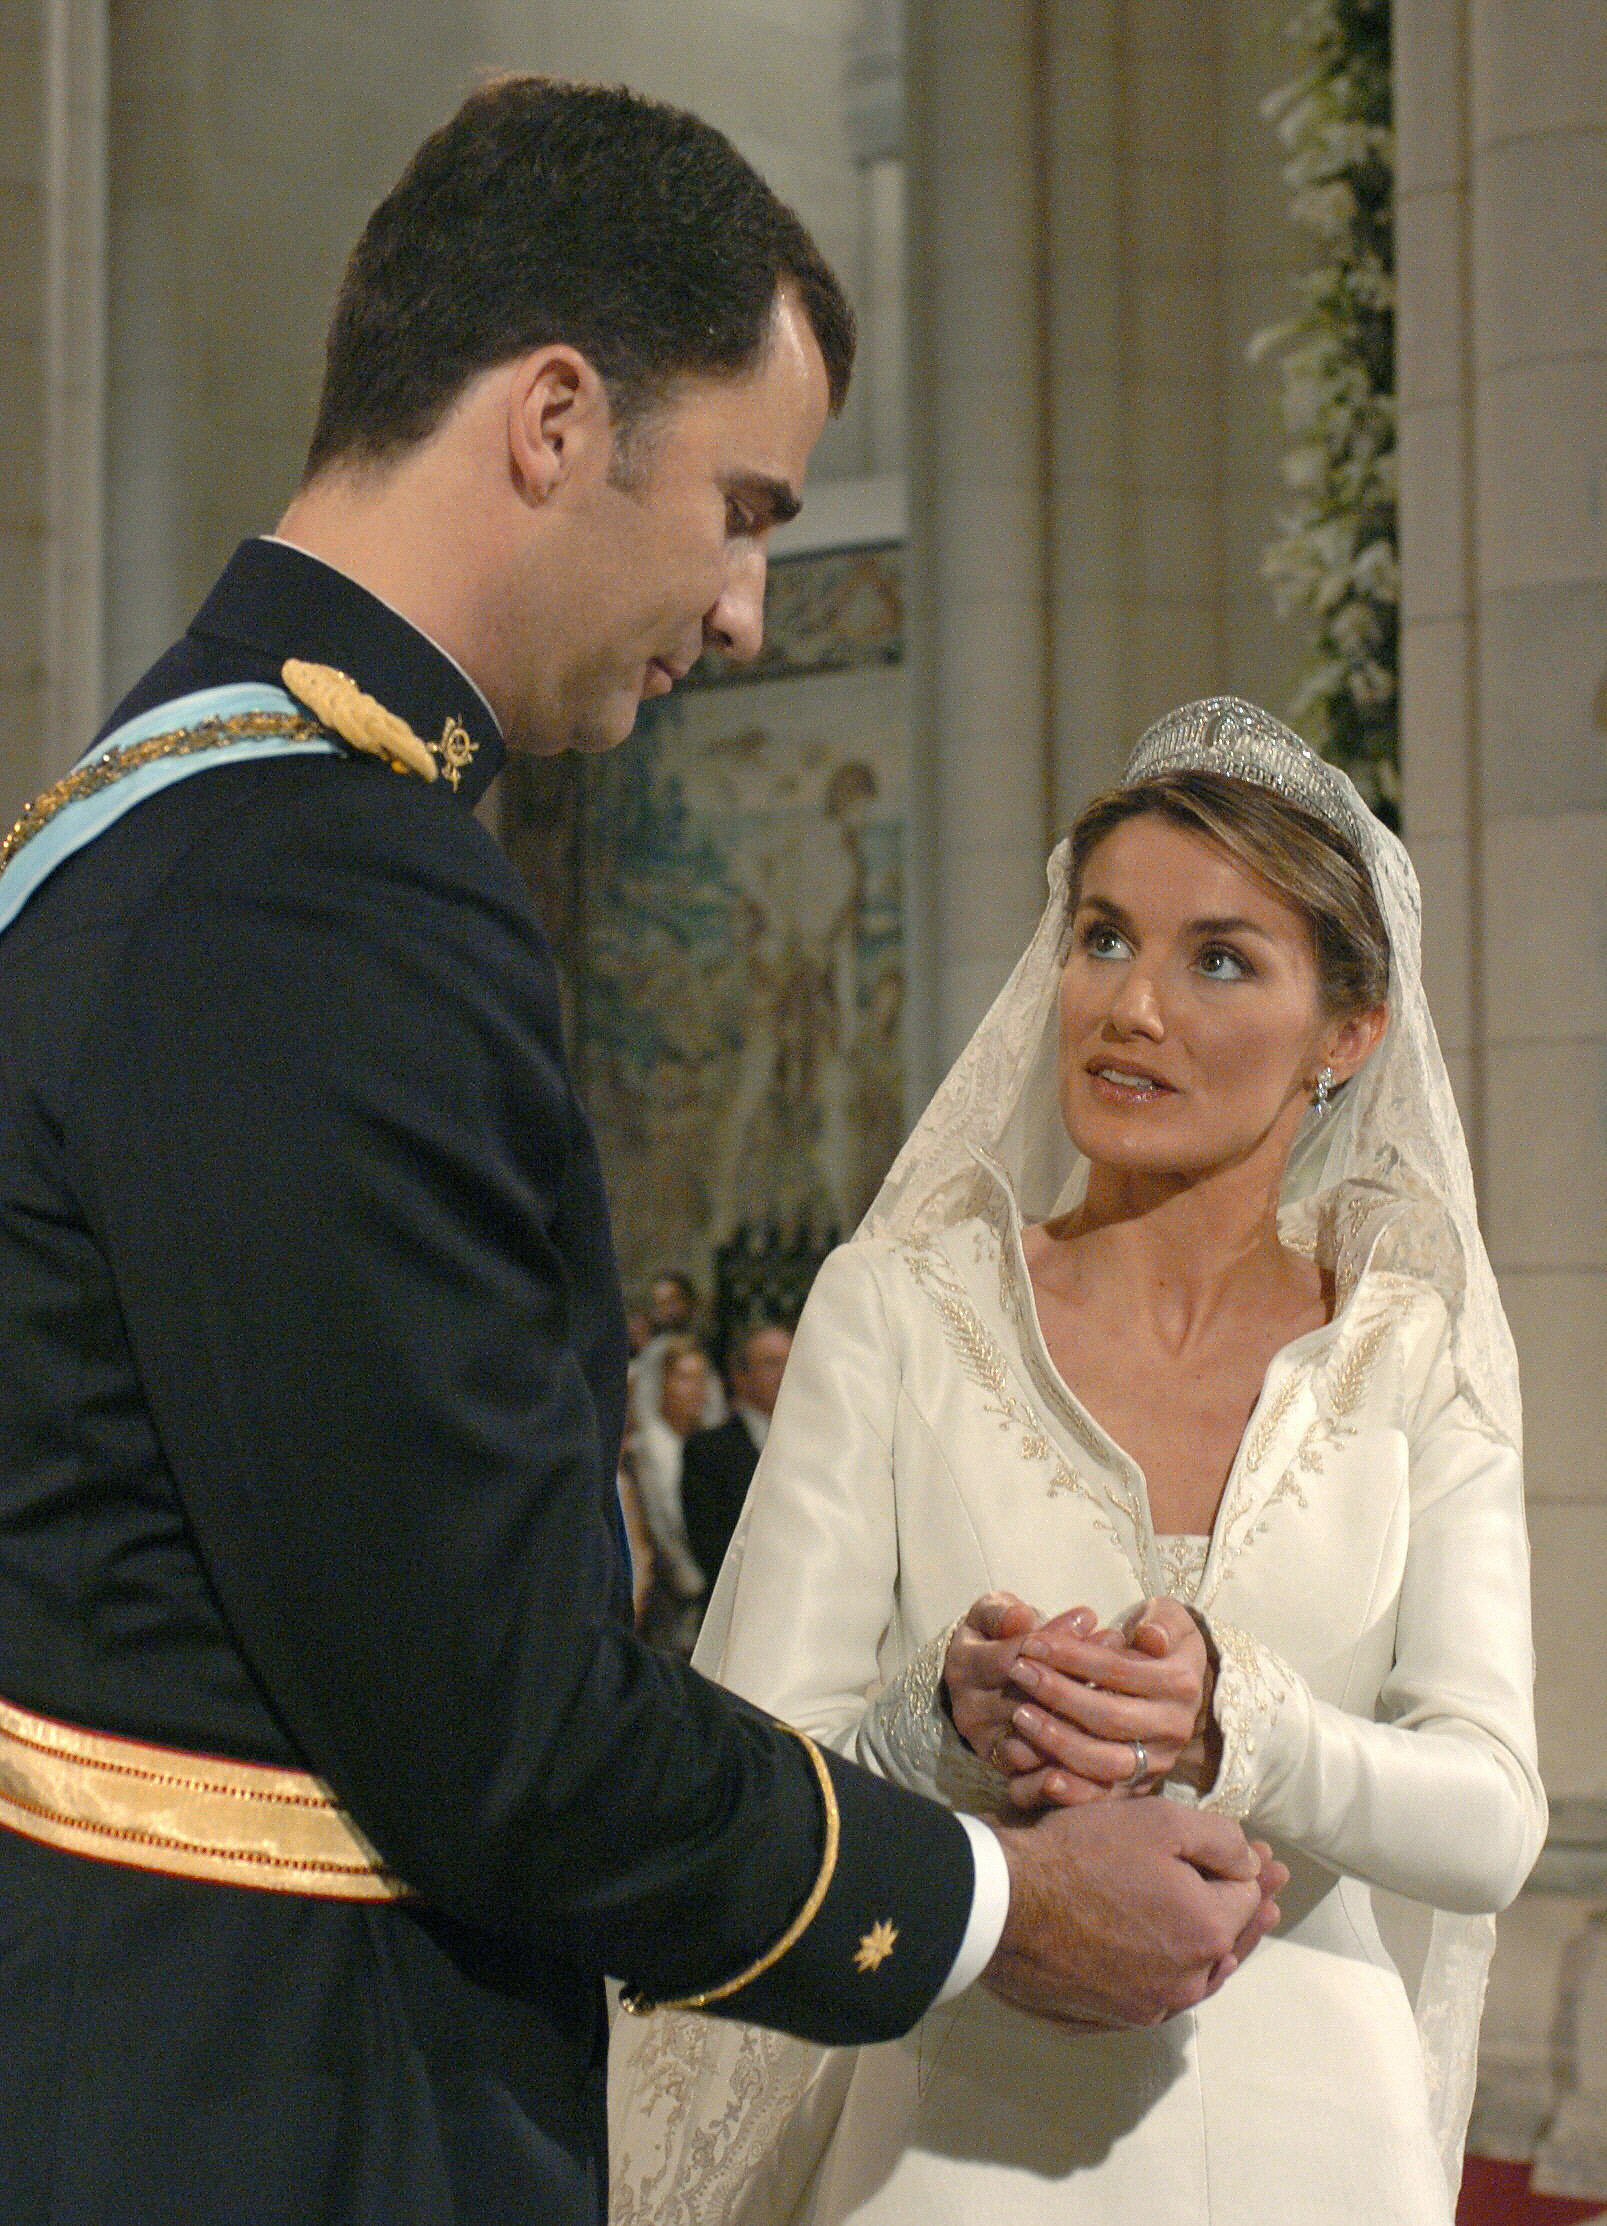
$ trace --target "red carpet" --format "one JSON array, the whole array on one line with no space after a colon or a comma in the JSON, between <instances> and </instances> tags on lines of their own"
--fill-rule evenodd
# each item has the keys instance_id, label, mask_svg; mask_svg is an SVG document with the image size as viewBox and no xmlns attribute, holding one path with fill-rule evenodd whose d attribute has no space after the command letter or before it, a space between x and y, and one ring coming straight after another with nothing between
<instances>
[{"instance_id":1,"label":"red carpet","mask_svg":"<svg viewBox=\"0 0 1607 2226\"><path fill-rule=\"evenodd\" d=\"M1466 2162L1457 2214L1457 2226L1580 2226L1580 2222L1607 2219L1607 2204L1535 2193L1528 2188L1529 2165L1471 2157Z\"/></svg>"}]
</instances>

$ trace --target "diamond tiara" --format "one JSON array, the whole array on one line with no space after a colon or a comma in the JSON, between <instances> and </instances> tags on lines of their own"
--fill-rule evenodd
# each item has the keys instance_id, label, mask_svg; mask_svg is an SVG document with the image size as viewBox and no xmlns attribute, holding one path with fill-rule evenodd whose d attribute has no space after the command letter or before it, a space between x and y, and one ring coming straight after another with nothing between
<instances>
[{"instance_id":1,"label":"diamond tiara","mask_svg":"<svg viewBox=\"0 0 1607 2226\"><path fill-rule=\"evenodd\" d=\"M1273 791L1316 815L1365 853L1365 809L1347 777L1324 761L1298 734L1249 701L1221 695L1198 701L1169 712L1142 735L1125 770L1123 786L1172 772L1207 771L1235 777Z\"/></svg>"}]
</instances>

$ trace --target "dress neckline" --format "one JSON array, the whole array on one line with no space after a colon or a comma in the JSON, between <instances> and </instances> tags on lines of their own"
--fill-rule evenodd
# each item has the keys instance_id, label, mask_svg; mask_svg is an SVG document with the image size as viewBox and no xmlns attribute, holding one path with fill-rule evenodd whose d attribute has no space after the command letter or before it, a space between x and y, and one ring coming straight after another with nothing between
<instances>
[{"instance_id":1,"label":"dress neckline","mask_svg":"<svg viewBox=\"0 0 1607 2226\"><path fill-rule=\"evenodd\" d=\"M1085 1445L1091 1438L1126 1485L1138 1527L1141 1584L1164 1569L1163 1539L1199 1539L1206 1548L1194 1588L1197 1594L1216 1559L1218 1546L1230 1519L1248 1448L1256 1439L1265 1414L1282 1395L1284 1382L1294 1365L1319 1361L1338 1341L1359 1302L1378 1243L1374 1233L1359 1260L1327 1263L1335 1269L1336 1302L1331 1319L1288 1341L1272 1355L1230 1463L1209 1532L1158 1534L1152 1516L1147 1480L1139 1463L1114 1439L1065 1381L1048 1350L1024 1253L1022 1218L1018 1201L1001 1167L978 1149L973 1153L1003 1212L991 1215L1000 1244L1001 1295L1021 1334L1025 1363L1041 1394L1066 1418ZM1294 1249L1321 1258L1323 1226L1308 1204L1279 1217L1280 1238Z\"/></svg>"}]
</instances>

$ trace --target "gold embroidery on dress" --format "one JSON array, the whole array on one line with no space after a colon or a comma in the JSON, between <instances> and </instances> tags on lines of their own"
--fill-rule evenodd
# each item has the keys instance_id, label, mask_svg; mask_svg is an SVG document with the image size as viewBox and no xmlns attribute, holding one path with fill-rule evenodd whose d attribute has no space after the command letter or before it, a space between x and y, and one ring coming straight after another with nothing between
<instances>
[{"instance_id":1,"label":"gold embroidery on dress","mask_svg":"<svg viewBox=\"0 0 1607 2226\"><path fill-rule=\"evenodd\" d=\"M995 1814L1005 1808L1006 1777L981 1758L960 1738L943 1709L940 1695L948 1648L960 1618L927 1640L871 1703L871 1718L907 1781L921 1790L934 1790L948 1807L980 1815Z\"/></svg>"},{"instance_id":2,"label":"gold embroidery on dress","mask_svg":"<svg viewBox=\"0 0 1607 2226\"><path fill-rule=\"evenodd\" d=\"M952 1624L924 1643L871 1704L885 1738L908 1776L922 1782L932 1778L941 1741L941 1716L939 1696L948 1647L956 1625Z\"/></svg>"},{"instance_id":3,"label":"gold embroidery on dress","mask_svg":"<svg viewBox=\"0 0 1607 2226\"><path fill-rule=\"evenodd\" d=\"M1020 1457L1035 1464L1048 1463L1052 1469L1048 1490L1051 1497L1067 1493L1086 1501L1096 1510L1095 1529L1117 1542L1137 1569L1142 1558L1134 1559L1134 1544L1144 1536L1143 1516L1127 1493L1113 1492L1133 1526L1133 1541L1123 1541L1109 1517L1108 1502L1066 1460L1024 1400L1011 1387L1007 1361L965 1293L948 1261L931 1241L905 1249L903 1256L912 1276L932 1304L966 1376L987 1395L986 1410L998 1417L1001 1429L1018 1431Z\"/></svg>"},{"instance_id":4,"label":"gold embroidery on dress","mask_svg":"<svg viewBox=\"0 0 1607 2226\"><path fill-rule=\"evenodd\" d=\"M75 801L97 793L148 764L164 758L198 754L233 742L270 738L297 740L316 738L319 730L313 722L290 714L256 711L209 719L108 749L99 759L71 771L32 799L0 845L0 870L61 811Z\"/></svg>"},{"instance_id":5,"label":"gold embroidery on dress","mask_svg":"<svg viewBox=\"0 0 1607 2226\"><path fill-rule=\"evenodd\" d=\"M1196 1600L1207 1563L1210 1541L1207 1535L1192 1533L1158 1534L1155 1541L1162 1582L1161 1588L1166 1594L1187 1604Z\"/></svg>"},{"instance_id":6,"label":"gold embroidery on dress","mask_svg":"<svg viewBox=\"0 0 1607 2226\"><path fill-rule=\"evenodd\" d=\"M616 2171L610 2216L614 2226L696 2226L705 2219L724 2216L736 2190L751 2178L781 2136L827 2056L823 2050L762 2029L674 2013L656 2014L633 2066L631 2179ZM712 2116L708 2107L717 2092L724 2100L719 2116Z\"/></svg>"},{"instance_id":7,"label":"gold embroidery on dress","mask_svg":"<svg viewBox=\"0 0 1607 2226\"><path fill-rule=\"evenodd\" d=\"M1299 1370L1293 1370L1288 1376L1257 1425L1246 1448L1244 1464L1245 1474L1253 1473L1261 1464L1272 1441L1303 1386L1303 1379Z\"/></svg>"},{"instance_id":8,"label":"gold embroidery on dress","mask_svg":"<svg viewBox=\"0 0 1607 2226\"><path fill-rule=\"evenodd\" d=\"M1280 1658L1240 1628L1213 1621L1211 1628L1222 1664L1215 1687L1214 1708L1223 1739L1223 1757L1216 1784L1207 1798L1211 1809L1235 1819L1245 1818L1252 1810L1254 1783L1259 1771L1258 1752L1279 1710L1287 1700L1292 1674Z\"/></svg>"},{"instance_id":9,"label":"gold embroidery on dress","mask_svg":"<svg viewBox=\"0 0 1607 2226\"><path fill-rule=\"evenodd\" d=\"M1355 1435L1354 1415L1368 1395L1378 1361L1412 1302L1412 1286L1394 1275L1377 1273L1376 1295L1321 1365L1293 1369L1257 1425L1235 1477L1230 1483L1231 1506L1225 1501L1217 1522L1223 1544L1207 1593L1214 1598L1236 1560L1267 1531L1275 1511L1288 1502L1304 1512L1308 1505L1304 1479L1322 1475L1329 1452ZM1309 1386L1314 1392L1316 1407L1274 1485L1258 1503L1253 1518L1234 1535L1234 1526L1244 1521L1243 1501L1254 1473L1263 1464L1299 1396ZM1197 1605L1205 1606L1208 1594L1203 1590Z\"/></svg>"},{"instance_id":10,"label":"gold embroidery on dress","mask_svg":"<svg viewBox=\"0 0 1607 2226\"><path fill-rule=\"evenodd\" d=\"M440 742L427 744L432 757L437 763L446 782L455 790L459 787L463 772L475 756L478 747L461 720L449 717L445 722Z\"/></svg>"},{"instance_id":11,"label":"gold embroidery on dress","mask_svg":"<svg viewBox=\"0 0 1607 2226\"><path fill-rule=\"evenodd\" d=\"M1001 1309L1016 1332L1019 1349L1068 1428L1102 1471L1110 1468L1110 1449L1051 1365L1046 1366L1040 1351L1042 1333L1023 1268L1019 1273L1010 1210L996 1192L992 1194L981 1216L991 1227L995 1239ZM1118 1490L1115 1495L1121 1501L1141 1534L1143 1528L1136 1501Z\"/></svg>"}]
</instances>

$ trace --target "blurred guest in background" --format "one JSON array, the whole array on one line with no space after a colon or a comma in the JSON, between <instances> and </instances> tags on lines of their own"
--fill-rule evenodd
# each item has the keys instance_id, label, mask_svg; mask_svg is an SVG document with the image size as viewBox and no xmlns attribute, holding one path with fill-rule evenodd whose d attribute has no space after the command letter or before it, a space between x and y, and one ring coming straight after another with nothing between
<instances>
[{"instance_id":1,"label":"blurred guest in background","mask_svg":"<svg viewBox=\"0 0 1607 2226\"><path fill-rule=\"evenodd\" d=\"M632 1391L637 1421L627 1443L627 1461L652 1542L654 1571L642 1622L643 1633L654 1643L672 1652L688 1654L695 1639L705 1587L703 1572L688 1543L682 1508L682 1471L684 1443L699 1426L714 1372L705 1351L689 1335L673 1334L662 1341L655 1400L650 1404L638 1377Z\"/></svg>"},{"instance_id":2,"label":"blurred guest in background","mask_svg":"<svg viewBox=\"0 0 1607 2226\"><path fill-rule=\"evenodd\" d=\"M720 1426L696 1430L684 1445L680 1497L686 1534L693 1556L710 1586L719 1571L765 1440L792 1342L791 1330L773 1322L751 1328L738 1344L729 1372L732 1412Z\"/></svg>"},{"instance_id":3,"label":"blurred guest in background","mask_svg":"<svg viewBox=\"0 0 1607 2226\"><path fill-rule=\"evenodd\" d=\"M636 1351L630 1365L630 1380L639 1416L650 1416L658 1412L661 1374L669 1341L683 1336L699 1342L699 1290L692 1278L682 1270L666 1269L655 1275L649 1287L646 1314L651 1334ZM704 1406L694 1420L697 1426L711 1427L724 1420L727 1411L723 1387L716 1371L710 1365L705 1372Z\"/></svg>"}]
</instances>

